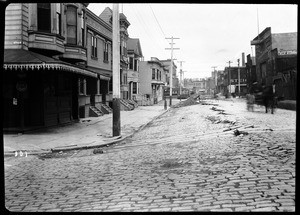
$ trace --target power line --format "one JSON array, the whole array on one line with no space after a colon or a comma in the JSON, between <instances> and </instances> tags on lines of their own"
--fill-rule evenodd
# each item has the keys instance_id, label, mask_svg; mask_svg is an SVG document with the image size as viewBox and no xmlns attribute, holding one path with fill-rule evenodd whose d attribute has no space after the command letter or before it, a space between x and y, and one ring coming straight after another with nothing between
<instances>
[{"instance_id":1,"label":"power line","mask_svg":"<svg viewBox=\"0 0 300 215\"><path fill-rule=\"evenodd\" d=\"M157 41L155 37L153 37L152 33L147 30L145 26L148 26L145 23L143 18L142 17L141 15L140 17L139 9L136 9L135 6L137 5L134 5L134 7L131 7L134 9L134 13L137 18L139 22L142 26L144 30L144 31L149 38L149 39L153 41L153 39L155 43L160 49L162 48L158 41Z\"/></svg>"},{"instance_id":2,"label":"power line","mask_svg":"<svg viewBox=\"0 0 300 215\"><path fill-rule=\"evenodd\" d=\"M161 31L165 38L166 38L165 34L160 24L157 19L155 14L150 4L148 4L156 21Z\"/></svg>"}]
</instances>

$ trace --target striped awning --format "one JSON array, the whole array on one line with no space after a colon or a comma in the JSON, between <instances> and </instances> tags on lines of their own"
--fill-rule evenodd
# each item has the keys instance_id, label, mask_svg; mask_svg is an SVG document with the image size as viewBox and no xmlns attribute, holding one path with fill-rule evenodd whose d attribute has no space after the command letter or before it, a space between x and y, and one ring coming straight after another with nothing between
<instances>
[{"instance_id":1,"label":"striped awning","mask_svg":"<svg viewBox=\"0 0 300 215\"><path fill-rule=\"evenodd\" d=\"M28 70L62 70L71 72L92 77L97 78L97 74L93 72L62 61L52 58L36 53L30 51L19 49L7 49L5 50L4 51L4 64L3 66L5 70L17 70L21 69Z\"/></svg>"}]
</instances>

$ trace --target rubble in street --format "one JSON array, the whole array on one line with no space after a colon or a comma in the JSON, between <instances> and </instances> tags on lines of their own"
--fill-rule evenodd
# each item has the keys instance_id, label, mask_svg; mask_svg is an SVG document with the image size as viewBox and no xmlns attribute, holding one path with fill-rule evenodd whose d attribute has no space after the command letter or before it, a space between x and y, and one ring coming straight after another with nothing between
<instances>
[{"instance_id":1,"label":"rubble in street","mask_svg":"<svg viewBox=\"0 0 300 215\"><path fill-rule=\"evenodd\" d=\"M45 153L43 157L29 156L23 159L7 158L5 163L6 205L10 210L25 211L67 211L71 212L82 211L95 211L99 212L114 211L150 211L168 207L170 211L176 210L205 211L213 211L217 208L234 212L246 211L250 212L259 211L295 211L295 163L296 145L295 112L284 110L278 110L275 115L265 114L263 108L258 109L254 112L247 112L245 104L241 102L219 101L218 109L224 110L229 115L221 115L216 111L211 109L211 105L191 105L178 108L172 108L129 138L116 144L105 147L84 150L55 152L51 156ZM20 197L24 197L20 202Z\"/></svg>"}]
</instances>

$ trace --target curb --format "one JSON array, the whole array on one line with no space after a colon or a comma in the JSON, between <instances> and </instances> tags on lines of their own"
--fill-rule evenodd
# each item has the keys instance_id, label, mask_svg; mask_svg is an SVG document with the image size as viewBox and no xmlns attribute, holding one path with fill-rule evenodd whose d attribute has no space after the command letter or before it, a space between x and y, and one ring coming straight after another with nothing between
<instances>
[{"instance_id":1,"label":"curb","mask_svg":"<svg viewBox=\"0 0 300 215\"><path fill-rule=\"evenodd\" d=\"M85 149L91 149L96 148L109 146L120 142L126 139L131 137L136 133L142 130L143 129L156 119L169 111L169 110L174 107L171 106L170 108L164 111L160 114L156 116L148 122L143 125L142 125L136 130L135 130L130 134L126 136L122 137L123 136L118 137L118 139L104 143L99 144L90 146L79 146L73 147L59 148L51 149L43 151L37 151L30 153L32 152L28 151L27 150L28 154L35 155L37 155L45 153L54 153L62 151L80 150ZM10 157L15 156L15 152L4 152L4 157ZM21 150L16 150L19 151Z\"/></svg>"}]
</instances>

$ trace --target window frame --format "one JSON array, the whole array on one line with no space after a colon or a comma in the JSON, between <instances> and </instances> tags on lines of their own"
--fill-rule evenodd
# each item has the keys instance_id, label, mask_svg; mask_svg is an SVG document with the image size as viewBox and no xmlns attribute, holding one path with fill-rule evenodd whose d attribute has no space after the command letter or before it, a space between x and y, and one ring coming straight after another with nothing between
<instances>
[{"instance_id":1,"label":"window frame","mask_svg":"<svg viewBox=\"0 0 300 215\"><path fill-rule=\"evenodd\" d=\"M129 57L129 69L132 70L133 70L134 66L134 58L133 57Z\"/></svg>"},{"instance_id":2,"label":"window frame","mask_svg":"<svg viewBox=\"0 0 300 215\"><path fill-rule=\"evenodd\" d=\"M133 59L134 65L133 64L133 69L134 71L138 71L138 59Z\"/></svg>"},{"instance_id":3,"label":"window frame","mask_svg":"<svg viewBox=\"0 0 300 215\"><path fill-rule=\"evenodd\" d=\"M97 53L97 37L93 35L91 37L91 51L92 49L91 53L91 57L93 58L97 58L98 54Z\"/></svg>"},{"instance_id":4,"label":"window frame","mask_svg":"<svg viewBox=\"0 0 300 215\"><path fill-rule=\"evenodd\" d=\"M137 88L137 82L133 82L132 88L132 92L133 94L137 94L138 93Z\"/></svg>"},{"instance_id":5,"label":"window frame","mask_svg":"<svg viewBox=\"0 0 300 215\"><path fill-rule=\"evenodd\" d=\"M109 62L108 53L108 49L109 43L106 41L104 41L104 48L103 52L104 52L103 58L103 62L108 63Z\"/></svg>"},{"instance_id":6,"label":"window frame","mask_svg":"<svg viewBox=\"0 0 300 215\"><path fill-rule=\"evenodd\" d=\"M78 40L77 33L78 29L77 28L77 7L76 7L72 5L68 5L67 7L66 18L67 34L67 40L66 40L68 45L77 45L77 38ZM68 19L68 14L69 16L72 8L73 11L71 12L73 12L76 18L74 20L75 23L69 23L71 22L69 21L73 19ZM71 29L73 28L75 29L75 33L74 37L70 37L69 33L69 29Z\"/></svg>"},{"instance_id":7,"label":"window frame","mask_svg":"<svg viewBox=\"0 0 300 215\"><path fill-rule=\"evenodd\" d=\"M152 80L156 80L156 69L154 68L152 68Z\"/></svg>"},{"instance_id":8,"label":"window frame","mask_svg":"<svg viewBox=\"0 0 300 215\"><path fill-rule=\"evenodd\" d=\"M37 27L38 31L43 32L51 33L51 5L50 3L37 3ZM47 4L48 8L45 8L46 4Z\"/></svg>"}]
</instances>

